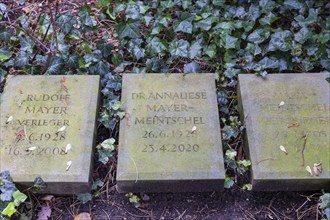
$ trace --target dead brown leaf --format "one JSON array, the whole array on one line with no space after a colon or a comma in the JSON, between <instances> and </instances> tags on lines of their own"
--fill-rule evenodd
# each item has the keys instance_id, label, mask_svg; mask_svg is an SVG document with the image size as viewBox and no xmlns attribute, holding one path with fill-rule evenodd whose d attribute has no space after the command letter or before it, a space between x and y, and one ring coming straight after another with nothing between
<instances>
[{"instance_id":1,"label":"dead brown leaf","mask_svg":"<svg viewBox=\"0 0 330 220\"><path fill-rule=\"evenodd\" d=\"M91 218L90 213L83 212L79 214L74 217L74 220L91 220Z\"/></svg>"},{"instance_id":2,"label":"dead brown leaf","mask_svg":"<svg viewBox=\"0 0 330 220\"><path fill-rule=\"evenodd\" d=\"M300 123L293 123L287 126L289 127L287 128L296 127L300 126Z\"/></svg>"},{"instance_id":3,"label":"dead brown leaf","mask_svg":"<svg viewBox=\"0 0 330 220\"><path fill-rule=\"evenodd\" d=\"M50 207L48 206L41 206L41 210L39 211L37 220L48 220L51 215L51 211L52 212Z\"/></svg>"}]
</instances>

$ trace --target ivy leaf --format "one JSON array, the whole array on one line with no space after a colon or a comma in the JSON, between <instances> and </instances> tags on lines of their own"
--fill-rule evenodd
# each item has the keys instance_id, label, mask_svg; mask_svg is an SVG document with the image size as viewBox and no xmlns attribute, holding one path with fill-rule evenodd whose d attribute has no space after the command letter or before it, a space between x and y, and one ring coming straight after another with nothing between
<instances>
[{"instance_id":1,"label":"ivy leaf","mask_svg":"<svg viewBox=\"0 0 330 220\"><path fill-rule=\"evenodd\" d=\"M139 22L131 22L133 23L129 23L123 24L124 23L118 24L117 29L118 36L121 38L126 38L124 37L133 38L138 38L140 37L139 28Z\"/></svg>"},{"instance_id":2,"label":"ivy leaf","mask_svg":"<svg viewBox=\"0 0 330 220\"><path fill-rule=\"evenodd\" d=\"M0 39L4 41L5 42L9 42L10 38L12 35L12 31L9 29L1 28L0 31Z\"/></svg>"},{"instance_id":3,"label":"ivy leaf","mask_svg":"<svg viewBox=\"0 0 330 220\"><path fill-rule=\"evenodd\" d=\"M279 61L266 57L263 58L263 59L259 61L259 64L263 66L265 68L274 69L278 68L279 63L277 62Z\"/></svg>"},{"instance_id":4,"label":"ivy leaf","mask_svg":"<svg viewBox=\"0 0 330 220\"><path fill-rule=\"evenodd\" d=\"M69 50L70 46L69 48L69 45L65 44L65 42L64 37L65 37L63 33L61 33L57 35L57 44L56 44L58 47L59 52L63 55L63 54L67 54Z\"/></svg>"},{"instance_id":5,"label":"ivy leaf","mask_svg":"<svg viewBox=\"0 0 330 220\"><path fill-rule=\"evenodd\" d=\"M281 18L276 16L271 12L269 12L269 13L260 19L258 20L261 25L270 25L277 20Z\"/></svg>"},{"instance_id":6,"label":"ivy leaf","mask_svg":"<svg viewBox=\"0 0 330 220\"><path fill-rule=\"evenodd\" d=\"M228 189L232 187L234 185L234 181L229 177L227 176L225 177L224 188L228 188Z\"/></svg>"},{"instance_id":7,"label":"ivy leaf","mask_svg":"<svg viewBox=\"0 0 330 220\"><path fill-rule=\"evenodd\" d=\"M181 14L180 20L175 20L173 23L173 28L175 32L182 32L191 34L192 32L193 27L192 22L194 18L194 15L190 14L192 13L185 12Z\"/></svg>"},{"instance_id":8,"label":"ivy leaf","mask_svg":"<svg viewBox=\"0 0 330 220\"><path fill-rule=\"evenodd\" d=\"M171 18L170 16L160 16L156 19L156 23L163 25L164 27L168 27L170 22Z\"/></svg>"},{"instance_id":9,"label":"ivy leaf","mask_svg":"<svg viewBox=\"0 0 330 220\"><path fill-rule=\"evenodd\" d=\"M160 3L162 8L171 8L176 4L171 0L167 0L169 1L161 1L161 3Z\"/></svg>"},{"instance_id":10,"label":"ivy leaf","mask_svg":"<svg viewBox=\"0 0 330 220\"><path fill-rule=\"evenodd\" d=\"M53 32L53 28L54 27L50 26L51 22L49 16L47 15L41 15L39 21L39 33L45 35L48 29L48 35L52 34Z\"/></svg>"},{"instance_id":11,"label":"ivy leaf","mask_svg":"<svg viewBox=\"0 0 330 220\"><path fill-rule=\"evenodd\" d=\"M22 37L24 36L20 37L19 36L20 42L20 50L23 51L30 53L34 52L33 51L34 42L30 39L27 37Z\"/></svg>"},{"instance_id":12,"label":"ivy leaf","mask_svg":"<svg viewBox=\"0 0 330 220\"><path fill-rule=\"evenodd\" d=\"M153 37L148 43L146 47L148 53L152 55L154 54L158 54L163 52L167 50L167 47L163 41L157 37Z\"/></svg>"},{"instance_id":13,"label":"ivy leaf","mask_svg":"<svg viewBox=\"0 0 330 220\"><path fill-rule=\"evenodd\" d=\"M217 100L218 104L222 105L226 105L228 102L228 97L226 93L227 92L221 91L220 90L217 94Z\"/></svg>"},{"instance_id":14,"label":"ivy leaf","mask_svg":"<svg viewBox=\"0 0 330 220\"><path fill-rule=\"evenodd\" d=\"M7 6L6 4L2 3L0 3L0 14L1 12L0 17L1 21L3 18L4 17L8 17Z\"/></svg>"},{"instance_id":15,"label":"ivy leaf","mask_svg":"<svg viewBox=\"0 0 330 220\"><path fill-rule=\"evenodd\" d=\"M97 188L101 187L105 184L104 183L102 180L98 179L94 181L91 188L93 190L97 190Z\"/></svg>"},{"instance_id":16,"label":"ivy leaf","mask_svg":"<svg viewBox=\"0 0 330 220\"><path fill-rule=\"evenodd\" d=\"M260 9L261 7L261 12L264 13L271 12L277 5L278 4L271 0L260 0L259 3Z\"/></svg>"},{"instance_id":17,"label":"ivy leaf","mask_svg":"<svg viewBox=\"0 0 330 220\"><path fill-rule=\"evenodd\" d=\"M27 199L27 196L23 193L18 190L14 192L12 196L13 196L14 200L14 204L17 206L18 206L22 203Z\"/></svg>"},{"instance_id":18,"label":"ivy leaf","mask_svg":"<svg viewBox=\"0 0 330 220\"><path fill-rule=\"evenodd\" d=\"M105 149L97 149L99 158L98 161L104 164L108 164L107 163L109 160L113 155L111 152ZM105 127L109 128L113 129L113 127L114 127L116 123L116 119L114 118L110 120L106 119L105 121L110 124Z\"/></svg>"},{"instance_id":19,"label":"ivy leaf","mask_svg":"<svg viewBox=\"0 0 330 220\"><path fill-rule=\"evenodd\" d=\"M113 48L112 44L111 43L107 43L103 41L98 41L96 45L96 48L101 51L101 54L103 58L105 58L109 56L110 55Z\"/></svg>"},{"instance_id":20,"label":"ivy leaf","mask_svg":"<svg viewBox=\"0 0 330 220\"><path fill-rule=\"evenodd\" d=\"M89 193L79 193L81 194L77 194L78 200L84 204L92 200L93 198L91 194Z\"/></svg>"},{"instance_id":21,"label":"ivy leaf","mask_svg":"<svg viewBox=\"0 0 330 220\"><path fill-rule=\"evenodd\" d=\"M205 19L200 20L197 24L199 28L201 28L203 30L208 31L212 28L212 24L217 21L217 18L213 16L211 16Z\"/></svg>"},{"instance_id":22,"label":"ivy leaf","mask_svg":"<svg viewBox=\"0 0 330 220\"><path fill-rule=\"evenodd\" d=\"M12 201L12 197L13 191L14 193L17 189L13 183L11 182L6 182L5 184L0 186L0 201Z\"/></svg>"},{"instance_id":23,"label":"ivy leaf","mask_svg":"<svg viewBox=\"0 0 330 220\"><path fill-rule=\"evenodd\" d=\"M147 59L146 65L148 72L150 71L156 73L161 73L168 72L169 70L167 66L165 66L165 64L161 61L155 57L154 57L150 59Z\"/></svg>"},{"instance_id":24,"label":"ivy leaf","mask_svg":"<svg viewBox=\"0 0 330 220\"><path fill-rule=\"evenodd\" d=\"M225 72L224 71L224 75L228 78L231 79L240 73L242 71L239 69L231 68L227 68Z\"/></svg>"},{"instance_id":25,"label":"ivy leaf","mask_svg":"<svg viewBox=\"0 0 330 220\"><path fill-rule=\"evenodd\" d=\"M184 73L199 73L201 69L199 64L193 61L191 63L184 65Z\"/></svg>"},{"instance_id":26,"label":"ivy leaf","mask_svg":"<svg viewBox=\"0 0 330 220\"><path fill-rule=\"evenodd\" d=\"M0 69L0 83L2 83L7 74L7 71L6 71L1 68ZM0 186L1 184L1 177L0 179Z\"/></svg>"},{"instance_id":27,"label":"ivy leaf","mask_svg":"<svg viewBox=\"0 0 330 220\"><path fill-rule=\"evenodd\" d=\"M138 5L134 4L128 4L125 12L126 14L126 20L130 19L128 18L135 20L139 19L140 15L140 7Z\"/></svg>"},{"instance_id":28,"label":"ivy leaf","mask_svg":"<svg viewBox=\"0 0 330 220\"><path fill-rule=\"evenodd\" d=\"M170 44L170 52L172 56L175 56L188 57L189 42L185 40L181 39L180 40L174 39Z\"/></svg>"},{"instance_id":29,"label":"ivy leaf","mask_svg":"<svg viewBox=\"0 0 330 220\"><path fill-rule=\"evenodd\" d=\"M162 26L157 24L158 25L155 25L151 32L151 35L157 35L163 30Z\"/></svg>"},{"instance_id":30,"label":"ivy leaf","mask_svg":"<svg viewBox=\"0 0 330 220\"><path fill-rule=\"evenodd\" d=\"M13 202L9 202L5 209L1 212L1 214L7 216L11 217L17 210L16 209L15 203Z\"/></svg>"},{"instance_id":31,"label":"ivy leaf","mask_svg":"<svg viewBox=\"0 0 330 220\"><path fill-rule=\"evenodd\" d=\"M75 68L79 67L79 55L75 53L71 55L70 55L66 61L66 65L68 65L68 67Z\"/></svg>"},{"instance_id":32,"label":"ivy leaf","mask_svg":"<svg viewBox=\"0 0 330 220\"><path fill-rule=\"evenodd\" d=\"M248 37L247 40L250 42L257 44L259 44L266 40L269 36L269 32L267 30L266 34L265 31L262 29L257 29L251 33Z\"/></svg>"},{"instance_id":33,"label":"ivy leaf","mask_svg":"<svg viewBox=\"0 0 330 220\"><path fill-rule=\"evenodd\" d=\"M300 42L298 43L302 44L309 39L312 35L312 34L309 30L308 28L304 27L300 29L299 32L297 32L294 36L295 41Z\"/></svg>"},{"instance_id":34,"label":"ivy leaf","mask_svg":"<svg viewBox=\"0 0 330 220\"><path fill-rule=\"evenodd\" d=\"M138 60L144 57L145 57L145 49L144 49L139 46L135 45L132 50L133 50L134 57Z\"/></svg>"},{"instance_id":35,"label":"ivy leaf","mask_svg":"<svg viewBox=\"0 0 330 220\"><path fill-rule=\"evenodd\" d=\"M14 182L13 181L13 180L10 175L9 171L2 171L4 172L0 172L0 187L5 184L10 183Z\"/></svg>"},{"instance_id":36,"label":"ivy leaf","mask_svg":"<svg viewBox=\"0 0 330 220\"><path fill-rule=\"evenodd\" d=\"M53 57L50 65L46 73L50 75L54 75L62 73L64 63L63 62L62 58L55 56L57 57Z\"/></svg>"},{"instance_id":37,"label":"ivy leaf","mask_svg":"<svg viewBox=\"0 0 330 220\"><path fill-rule=\"evenodd\" d=\"M301 27L305 27L306 26L314 23L317 22L318 15L319 13L319 9L315 9L311 8L309 10L309 14L307 18L305 18L301 15L298 15L298 16L294 18L298 23Z\"/></svg>"},{"instance_id":38,"label":"ivy leaf","mask_svg":"<svg viewBox=\"0 0 330 220\"><path fill-rule=\"evenodd\" d=\"M238 38L231 36L227 34L223 35L225 36L222 36L221 40L222 44L223 45L225 49L234 49L238 46L239 40L238 42Z\"/></svg>"},{"instance_id":39,"label":"ivy leaf","mask_svg":"<svg viewBox=\"0 0 330 220\"><path fill-rule=\"evenodd\" d=\"M259 6L254 4L251 4L249 8L249 10L247 14L247 18L251 21L256 21L257 19L258 18L259 18L261 13L260 12Z\"/></svg>"},{"instance_id":40,"label":"ivy leaf","mask_svg":"<svg viewBox=\"0 0 330 220\"><path fill-rule=\"evenodd\" d=\"M295 9L299 10L299 9L303 8L303 4L296 0L285 0L283 4L289 9Z\"/></svg>"},{"instance_id":41,"label":"ivy leaf","mask_svg":"<svg viewBox=\"0 0 330 220\"><path fill-rule=\"evenodd\" d=\"M150 22L154 19L153 18L152 16L146 16L148 15L144 16L143 15L144 24L145 22L146 26L149 26Z\"/></svg>"},{"instance_id":42,"label":"ivy leaf","mask_svg":"<svg viewBox=\"0 0 330 220\"><path fill-rule=\"evenodd\" d=\"M12 52L8 50L6 49L8 48L0 48L0 62L2 62L8 59L12 56Z\"/></svg>"},{"instance_id":43,"label":"ivy leaf","mask_svg":"<svg viewBox=\"0 0 330 220\"><path fill-rule=\"evenodd\" d=\"M188 7L192 5L192 0L181 0L181 4L182 8L186 10Z\"/></svg>"},{"instance_id":44,"label":"ivy leaf","mask_svg":"<svg viewBox=\"0 0 330 220\"><path fill-rule=\"evenodd\" d=\"M28 18L26 14L22 14L17 20L18 20L24 29L28 29L28 28L30 24L30 20Z\"/></svg>"},{"instance_id":45,"label":"ivy leaf","mask_svg":"<svg viewBox=\"0 0 330 220\"><path fill-rule=\"evenodd\" d=\"M226 1L224 0L212 0L212 4L216 6L220 6L224 5Z\"/></svg>"},{"instance_id":46,"label":"ivy leaf","mask_svg":"<svg viewBox=\"0 0 330 220\"><path fill-rule=\"evenodd\" d=\"M110 151L114 151L115 147L114 146L115 140L114 138L110 138L105 140L99 145L103 146L101 147ZM117 102L121 103L118 101L117 101Z\"/></svg>"},{"instance_id":47,"label":"ivy leaf","mask_svg":"<svg viewBox=\"0 0 330 220\"><path fill-rule=\"evenodd\" d=\"M34 193L39 193L43 191L45 188L46 190L47 185L41 177L37 177L34 179L34 183L31 191Z\"/></svg>"},{"instance_id":48,"label":"ivy leaf","mask_svg":"<svg viewBox=\"0 0 330 220\"><path fill-rule=\"evenodd\" d=\"M198 39L198 40L192 42L191 47L189 49L189 58L193 59L193 58L197 57L201 57L202 41L202 39Z\"/></svg>"},{"instance_id":49,"label":"ivy leaf","mask_svg":"<svg viewBox=\"0 0 330 220\"><path fill-rule=\"evenodd\" d=\"M109 63L102 61L100 61L94 65L90 66L89 70L92 75L102 75L100 76L106 75L109 71L110 73L110 67Z\"/></svg>"},{"instance_id":50,"label":"ivy leaf","mask_svg":"<svg viewBox=\"0 0 330 220\"><path fill-rule=\"evenodd\" d=\"M93 15L92 17L90 14L91 8L89 6L85 5L85 6L81 8L78 14L80 18L81 24L83 24L83 25L91 28L92 27L96 26L97 24L97 23L95 19Z\"/></svg>"},{"instance_id":51,"label":"ivy leaf","mask_svg":"<svg viewBox=\"0 0 330 220\"><path fill-rule=\"evenodd\" d=\"M237 127L233 127L231 126L225 125L223 129L223 140L227 141L228 140L232 138L232 137L235 138L237 137L239 133L239 129Z\"/></svg>"},{"instance_id":52,"label":"ivy leaf","mask_svg":"<svg viewBox=\"0 0 330 220\"><path fill-rule=\"evenodd\" d=\"M323 59L325 60L320 60L320 62L321 66L329 71L330 71L330 59Z\"/></svg>"},{"instance_id":53,"label":"ivy leaf","mask_svg":"<svg viewBox=\"0 0 330 220\"><path fill-rule=\"evenodd\" d=\"M215 44L211 44L209 45L204 49L204 53L210 57L210 58L214 58L217 52L217 46Z\"/></svg>"},{"instance_id":54,"label":"ivy leaf","mask_svg":"<svg viewBox=\"0 0 330 220\"><path fill-rule=\"evenodd\" d=\"M68 34L74 29L74 25L78 24L76 19L75 16L70 13L67 13L60 16L56 19L56 24L67 34Z\"/></svg>"},{"instance_id":55,"label":"ivy leaf","mask_svg":"<svg viewBox=\"0 0 330 220\"><path fill-rule=\"evenodd\" d=\"M28 53L24 51L20 51L19 55L15 58L15 66L21 67L27 65L29 62L29 53Z\"/></svg>"},{"instance_id":56,"label":"ivy leaf","mask_svg":"<svg viewBox=\"0 0 330 220\"><path fill-rule=\"evenodd\" d=\"M286 51L290 50L291 48L292 35L290 31L286 30L284 31L282 31L274 33L271 37L267 50L270 51L280 50L285 52Z\"/></svg>"},{"instance_id":57,"label":"ivy leaf","mask_svg":"<svg viewBox=\"0 0 330 220\"><path fill-rule=\"evenodd\" d=\"M227 158L231 160L235 160L235 158L237 155L237 151L233 149L228 149L225 154Z\"/></svg>"}]
</instances>

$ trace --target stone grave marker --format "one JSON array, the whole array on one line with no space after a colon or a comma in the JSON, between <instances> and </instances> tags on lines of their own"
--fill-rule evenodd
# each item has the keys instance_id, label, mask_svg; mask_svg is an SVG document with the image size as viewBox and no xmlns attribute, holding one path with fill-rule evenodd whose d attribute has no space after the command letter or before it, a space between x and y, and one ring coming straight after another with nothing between
<instances>
[{"instance_id":1,"label":"stone grave marker","mask_svg":"<svg viewBox=\"0 0 330 220\"><path fill-rule=\"evenodd\" d=\"M44 193L63 194L85 193L90 191L91 172L96 123L98 108L99 86L99 76L12 76L7 81L1 99L1 117L0 172L8 170L14 180L21 188L30 187L38 175L46 182L47 187Z\"/></svg>"},{"instance_id":2,"label":"stone grave marker","mask_svg":"<svg viewBox=\"0 0 330 220\"><path fill-rule=\"evenodd\" d=\"M224 181L224 167L215 84L215 74L123 74L122 101L126 116L121 122L118 155L117 178L118 192L138 192L142 191L151 192L198 191L205 191L222 190Z\"/></svg>"},{"instance_id":3,"label":"stone grave marker","mask_svg":"<svg viewBox=\"0 0 330 220\"><path fill-rule=\"evenodd\" d=\"M265 78L250 74L243 74L239 75L239 96L241 111L241 119L245 121L246 128L245 145L252 163L252 182L254 190L276 191L277 190L318 190L330 187L330 84L325 79L327 75L319 73L309 73L307 74L270 74ZM311 175L306 169L311 169ZM319 171L323 169L322 173Z\"/></svg>"}]
</instances>

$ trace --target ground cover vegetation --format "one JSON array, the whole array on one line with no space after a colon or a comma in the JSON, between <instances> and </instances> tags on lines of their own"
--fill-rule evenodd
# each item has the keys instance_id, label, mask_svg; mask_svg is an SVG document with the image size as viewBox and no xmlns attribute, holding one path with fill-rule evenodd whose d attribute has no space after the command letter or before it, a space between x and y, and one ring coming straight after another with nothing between
<instances>
[{"instance_id":1,"label":"ground cover vegetation","mask_svg":"<svg viewBox=\"0 0 330 220\"><path fill-rule=\"evenodd\" d=\"M8 76L20 74L43 75L54 75L89 74L101 76L102 94L102 105L100 110L98 144L95 159L93 194L83 194L73 198L57 198L56 205L46 199L41 203L55 207L68 206L64 211L58 207L53 209L52 216L61 218L66 215L76 216L81 203L107 204L112 201L112 206L120 198L121 204L124 199L115 193L115 176L118 133L118 123L125 115L120 104L121 75L127 73L143 74L148 73L216 73L219 105L225 160L227 173L225 187L234 190L250 190L251 187L247 172L251 164L244 154L242 139L243 126L238 117L236 86L238 73L254 73L266 78L269 73L289 73L330 71L330 3L324 0L301 1L297 0L263 0L259 1L235 0L205 0L135 1L95 0L91 1L77 0L72 1L56 0L3 0L0 4L0 86L1 93ZM51 214L50 209L42 209L37 196L27 193L28 197L16 189L8 173L1 173L0 178L0 202L1 220L9 217L25 219ZM267 210L256 212L255 216L274 218L302 218L308 216L329 217L329 194L324 193L318 205L319 193L303 197L310 203L310 207L299 213L303 207L296 207L287 213L272 211L270 202ZM136 206L143 216L152 218L152 214L146 205L150 199L148 195L135 195L131 193L125 198ZM182 219L186 213L175 210L170 216ZM124 210L123 206L117 206L117 214ZM200 216L208 216L211 212L200 212ZM247 218L254 214L244 212ZM129 213L132 218L137 215ZM162 212L159 216L167 215ZM159 200L165 197L160 195Z\"/></svg>"}]
</instances>

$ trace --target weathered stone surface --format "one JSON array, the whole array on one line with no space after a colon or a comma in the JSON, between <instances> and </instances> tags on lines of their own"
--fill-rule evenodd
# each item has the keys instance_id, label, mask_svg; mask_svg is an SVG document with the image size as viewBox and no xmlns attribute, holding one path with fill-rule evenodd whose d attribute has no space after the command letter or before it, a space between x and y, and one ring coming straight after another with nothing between
<instances>
[{"instance_id":1,"label":"weathered stone surface","mask_svg":"<svg viewBox=\"0 0 330 220\"><path fill-rule=\"evenodd\" d=\"M239 75L239 97L241 109L241 120L245 119L246 131L245 142L252 164L252 181L254 190L267 190L271 191L280 190L317 190L330 187L330 90L330 84L325 80L326 74L308 73L310 74L273 74L269 75L264 79L255 75L249 74L243 74ZM323 172L318 175L311 176L306 170L307 165L313 170L314 164L322 163ZM285 148L281 150L280 146Z\"/></svg>"},{"instance_id":2,"label":"weathered stone surface","mask_svg":"<svg viewBox=\"0 0 330 220\"><path fill-rule=\"evenodd\" d=\"M216 98L215 79L213 74L190 74L186 75L178 74L125 74L123 78L122 100L126 114L120 125L120 136L118 153L117 184L119 192L138 191L160 192L177 191L210 191L223 189L224 169L218 110Z\"/></svg>"},{"instance_id":3,"label":"weathered stone surface","mask_svg":"<svg viewBox=\"0 0 330 220\"><path fill-rule=\"evenodd\" d=\"M1 116L0 171L8 170L16 183L23 188L29 187L37 176L41 176L48 186L44 193L61 194L81 193L90 191L91 170L92 162L94 134L98 109L99 83L99 76L15 76L8 79L1 100ZM66 152L67 145L71 144L72 148ZM72 161L71 167L67 168L67 162ZM13 119L8 121L9 117Z\"/></svg>"}]
</instances>

